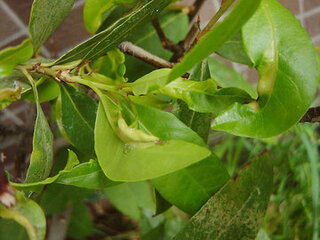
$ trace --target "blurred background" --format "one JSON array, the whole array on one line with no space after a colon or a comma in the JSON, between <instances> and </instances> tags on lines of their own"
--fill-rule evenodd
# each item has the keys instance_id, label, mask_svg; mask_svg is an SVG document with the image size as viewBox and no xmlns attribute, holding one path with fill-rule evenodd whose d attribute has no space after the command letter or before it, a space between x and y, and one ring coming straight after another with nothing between
<instances>
[{"instance_id":1,"label":"blurred background","mask_svg":"<svg viewBox=\"0 0 320 240\"><path fill-rule=\"evenodd\" d=\"M275 166L274 190L263 228L259 233L259 239L268 239L283 240L287 239L302 240L312 239L312 235L320 230L319 215L320 206L318 201L319 189L319 129L318 124L300 124L278 138L268 139L263 141L241 138L222 133L212 133L210 139L210 143L217 155L223 159L231 175L238 171L239 167L266 147L270 150ZM13 103L9 108L0 111L0 152L4 152L8 159L6 169L17 179L21 178L21 172L25 169L30 157L30 153L32 149L32 137L35 114L35 105L28 102ZM28 20L33 0L0 0L0 49L18 44L28 36ZM47 58L56 58L74 46L90 37L83 24L82 15L84 0L77 0L71 12L55 33L48 39L40 53ZM312 38L315 46L320 46L320 0L278 0L295 15ZM112 219L102 219L102 226L109 225L109 231L116 233L126 230L134 231L137 227L126 218L121 218L118 212L110 209L110 205L97 204L94 211L102 215L108 210ZM207 0L202 8L200 17L202 26L206 24L210 17L220 7L220 0ZM257 78L256 72L241 64L227 63L251 82L255 82ZM55 144L56 149L65 144L63 140L56 139ZM50 105L43 105L46 114L50 115ZM180 221L172 223L174 228L180 226ZM320 100L315 98L314 105L319 105ZM191 0L181 2L181 4L193 3Z\"/></svg>"}]
</instances>

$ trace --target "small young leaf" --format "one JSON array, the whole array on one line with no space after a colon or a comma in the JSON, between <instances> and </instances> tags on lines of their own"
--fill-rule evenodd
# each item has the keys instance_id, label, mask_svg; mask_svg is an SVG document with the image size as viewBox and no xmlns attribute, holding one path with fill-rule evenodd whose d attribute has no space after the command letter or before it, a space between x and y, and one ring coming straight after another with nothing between
<instances>
[{"instance_id":1,"label":"small young leaf","mask_svg":"<svg viewBox=\"0 0 320 240\"><path fill-rule=\"evenodd\" d=\"M80 90L77 89L67 84L62 84L64 85L60 85L60 90L61 94L56 103L56 117L58 124L60 130L66 139L80 151L86 153L90 155L94 155L94 127L96 115L97 108L97 104L94 99L93 99Z\"/></svg>"},{"instance_id":2,"label":"small young leaf","mask_svg":"<svg viewBox=\"0 0 320 240\"><path fill-rule=\"evenodd\" d=\"M254 239L263 221L264 216L272 190L272 183L273 179L272 168L272 162L268 156L265 155L252 161L251 165L242 171L232 179L211 198L189 221L184 229L175 236L174 240L209 239Z\"/></svg>"},{"instance_id":3,"label":"small young leaf","mask_svg":"<svg viewBox=\"0 0 320 240\"><path fill-rule=\"evenodd\" d=\"M76 47L68 52L55 62L57 64L61 64L77 60L82 60L82 62L89 60L94 60L104 55L111 49L117 46L120 42L124 40L126 36L135 29L141 24L150 19L152 19L159 14L161 10L171 3L171 0L164 0L160 1L156 0L151 0L146 3L142 6L140 8L119 20L109 28L103 31L86 41Z\"/></svg>"},{"instance_id":4,"label":"small young leaf","mask_svg":"<svg viewBox=\"0 0 320 240\"><path fill-rule=\"evenodd\" d=\"M10 47L0 51L0 78L2 78L11 74L13 70L17 65L25 62L32 57L33 53L32 47L30 39L27 39L19 45L15 47Z\"/></svg>"},{"instance_id":5,"label":"small young leaf","mask_svg":"<svg viewBox=\"0 0 320 240\"><path fill-rule=\"evenodd\" d=\"M212 53L217 50L226 41L239 32L243 24L251 17L258 7L261 1L262 0L239 0L236 4L231 11L222 22L218 24L209 31L187 54L183 59L181 63L177 64L173 69L169 77L169 82L183 75L189 70L196 64L207 57Z\"/></svg>"},{"instance_id":6,"label":"small young leaf","mask_svg":"<svg viewBox=\"0 0 320 240\"><path fill-rule=\"evenodd\" d=\"M46 232L46 219L44 214L42 210L37 203L31 200L26 198L22 192L16 192L17 204L14 208L6 208L0 204L0 217L7 219L11 219L15 221L21 225L25 228L27 233L30 240L44 240ZM0 224L0 228L5 231L1 226Z\"/></svg>"},{"instance_id":7,"label":"small young leaf","mask_svg":"<svg viewBox=\"0 0 320 240\"><path fill-rule=\"evenodd\" d=\"M296 124L305 113L309 107L316 92L318 79L316 55L310 38L301 26L299 22L291 13L275 0L263 0L258 10L243 28L243 37L245 48L250 58L259 72L260 78L257 89L258 89L259 98L257 102L253 102L248 105L244 105L236 103L233 107L223 113L215 119L212 126L216 130L226 131L235 135L263 138L267 138L280 134Z\"/></svg>"},{"instance_id":8,"label":"small young leaf","mask_svg":"<svg viewBox=\"0 0 320 240\"><path fill-rule=\"evenodd\" d=\"M104 172L111 180L118 181L140 181L158 177L183 168L204 158L210 154L209 150L203 146L204 144L196 134L176 119L172 114L148 107L140 105L136 105L140 127L147 132L159 138L164 142L159 144L151 142L147 143L126 144L118 136L112 126L116 126L110 115L110 111L114 111L117 116L116 109L112 110L112 105L116 105L106 95L101 95L95 129L95 148L98 160ZM150 121L150 116L154 117L155 121Z\"/></svg>"},{"instance_id":9,"label":"small young leaf","mask_svg":"<svg viewBox=\"0 0 320 240\"><path fill-rule=\"evenodd\" d=\"M65 1L57 0L36 0L33 2L29 24L29 29L32 41L33 49L36 53L38 50L45 41L56 29L62 22L68 14L75 1L76 0L63 0Z\"/></svg>"}]
</instances>

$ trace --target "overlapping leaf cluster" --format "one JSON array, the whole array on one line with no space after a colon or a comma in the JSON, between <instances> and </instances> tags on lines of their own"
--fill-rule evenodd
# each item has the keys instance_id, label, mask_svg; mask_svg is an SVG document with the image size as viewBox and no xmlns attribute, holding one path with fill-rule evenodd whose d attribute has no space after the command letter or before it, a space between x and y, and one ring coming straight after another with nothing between
<instances>
[{"instance_id":1,"label":"overlapping leaf cluster","mask_svg":"<svg viewBox=\"0 0 320 240\"><path fill-rule=\"evenodd\" d=\"M259 157L236 178L230 179L227 169L207 145L210 126L215 130L225 131L235 135L262 138L279 135L297 123L309 107L316 91L318 77L316 55L310 39L294 17L275 0L227 0L210 23L216 23L219 17L231 6L231 10L223 20L198 35L195 44L172 69L154 69L138 60L125 55L115 47L122 42L128 40L169 61L172 54L162 48L162 44L150 23L152 19L159 17L161 29L176 43L183 40L188 32L188 16L179 10L165 9L173 2L169 0L131 1L111 1L87 0L84 9L84 22L89 32L95 35L56 60L47 60L37 56L41 45L66 17L73 4L73 0L63 1L35 0L30 17L30 38L18 46L0 51L0 107L4 108L13 101L27 99L36 103L37 112L30 163L24 183L10 182L16 189L34 192L42 196L40 202L48 215L62 209L69 203L80 211L74 211L72 226L76 226L76 216L86 207L71 198L61 204L62 208L52 210L47 202L55 192L68 190L78 192L80 188L85 188L87 194L92 189L103 189L104 193L116 207L134 219L141 219L140 207L154 210L153 195L149 183L156 189L156 211L160 213L173 205L194 216L175 239L252 239L258 231L271 193L272 179L272 164L267 155ZM0 208L0 217L16 220L26 228L30 239L44 239L43 213L36 203L25 199L23 192L17 192L18 205L13 209ZM60 134L67 140L77 154L70 150L64 167L58 169L54 166L53 145L54 136L39 103L51 101ZM228 59L257 68L260 76L257 90L235 71L227 67L219 59L208 57L214 52ZM22 204L28 211L35 207L39 213L36 218L17 208ZM124 202L132 201L129 209L124 206ZM152 233L145 231L145 240ZM92 227L89 222L90 229L83 229L85 235ZM139 199L139 194L146 195L145 199ZM81 233L69 230L74 236Z\"/></svg>"}]
</instances>

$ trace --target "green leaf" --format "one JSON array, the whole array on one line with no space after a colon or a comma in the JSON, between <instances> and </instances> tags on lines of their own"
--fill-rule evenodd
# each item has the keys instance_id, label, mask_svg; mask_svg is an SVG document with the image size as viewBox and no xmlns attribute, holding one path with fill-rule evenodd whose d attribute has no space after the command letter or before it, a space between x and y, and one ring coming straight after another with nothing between
<instances>
[{"instance_id":1,"label":"green leaf","mask_svg":"<svg viewBox=\"0 0 320 240\"><path fill-rule=\"evenodd\" d=\"M225 18L222 22L218 24L214 27L205 35L199 41L186 55L183 59L181 63L177 64L173 69L169 77L169 82L184 74L189 70L196 64L210 55L210 54L219 49L220 46L238 32L239 32L243 24L251 17L258 7L261 1L262 0L239 0L236 4L231 11Z\"/></svg>"},{"instance_id":2,"label":"green leaf","mask_svg":"<svg viewBox=\"0 0 320 240\"><path fill-rule=\"evenodd\" d=\"M40 197L40 205L44 211L47 216L56 213L63 211L67 206L73 206L82 202L86 198L92 194L94 190L90 190L71 186L65 186L53 183L55 184L48 185L44 190Z\"/></svg>"},{"instance_id":3,"label":"green leaf","mask_svg":"<svg viewBox=\"0 0 320 240\"><path fill-rule=\"evenodd\" d=\"M161 10L171 3L171 0L164 0L160 1L156 0L151 0L146 3L135 11L124 17L120 19L114 24L107 29L103 31L86 41L76 47L68 52L59 59L57 60L55 64L61 64L81 59L83 62L87 60L94 60L104 55L111 49L117 46L120 42L124 40L127 35L147 20L152 19L159 14Z\"/></svg>"},{"instance_id":4,"label":"green leaf","mask_svg":"<svg viewBox=\"0 0 320 240\"><path fill-rule=\"evenodd\" d=\"M30 39L27 39L19 45L15 47L10 47L0 51L0 78L7 76L9 76L17 65L25 62L32 57L33 53L32 47Z\"/></svg>"},{"instance_id":5,"label":"green leaf","mask_svg":"<svg viewBox=\"0 0 320 240\"><path fill-rule=\"evenodd\" d=\"M89 213L88 209L85 204L80 202L81 203L75 203L72 208L72 213L68 227L67 235L73 238L78 239L84 238L88 236L92 233L93 229L93 222Z\"/></svg>"},{"instance_id":6,"label":"green leaf","mask_svg":"<svg viewBox=\"0 0 320 240\"><path fill-rule=\"evenodd\" d=\"M189 221L184 229L178 233L174 239L178 240L199 239L254 239L262 223L265 212L268 205L269 198L272 192L272 162L268 156L265 155L252 161L251 165L242 171L232 179L211 198Z\"/></svg>"},{"instance_id":7,"label":"green leaf","mask_svg":"<svg viewBox=\"0 0 320 240\"><path fill-rule=\"evenodd\" d=\"M67 163L64 169L61 171L55 176L44 179L46 180L36 182L26 183L21 183L23 184L18 183L10 182L11 185L18 189L22 189L25 190L27 189L33 191L39 191L43 185L50 184L57 180L58 179L60 175L62 175L67 172L71 171L73 167L79 163L79 162L75 153L69 150L68 159Z\"/></svg>"},{"instance_id":8,"label":"green leaf","mask_svg":"<svg viewBox=\"0 0 320 240\"><path fill-rule=\"evenodd\" d=\"M220 160L213 154L211 156L199 162L179 171L152 180L152 184L167 201L175 205L182 210L192 215L196 213L205 202L218 190L222 187L229 178L228 172Z\"/></svg>"},{"instance_id":9,"label":"green leaf","mask_svg":"<svg viewBox=\"0 0 320 240\"><path fill-rule=\"evenodd\" d=\"M45 115L44 114L40 105L37 89L32 79L31 78L31 83L36 101L37 112L37 116L34 129L33 140L33 150L31 156L30 162L26 176L25 183L30 183L37 182L43 180L49 176L52 167L53 161L53 136Z\"/></svg>"},{"instance_id":10,"label":"green leaf","mask_svg":"<svg viewBox=\"0 0 320 240\"><path fill-rule=\"evenodd\" d=\"M251 66L253 64L252 63L247 54L245 51L242 38L242 34L241 31L225 42L216 52L218 54L223 57L235 62Z\"/></svg>"},{"instance_id":11,"label":"green leaf","mask_svg":"<svg viewBox=\"0 0 320 240\"><path fill-rule=\"evenodd\" d=\"M251 84L246 81L242 75L238 73L233 69L226 66L223 62L216 58L208 58L208 63L212 79L214 79L220 87L225 88L232 87L236 88L241 89L249 94L253 99L257 99L258 95L256 90Z\"/></svg>"},{"instance_id":12,"label":"green leaf","mask_svg":"<svg viewBox=\"0 0 320 240\"><path fill-rule=\"evenodd\" d=\"M24 240L28 239L28 235L24 227L19 224L13 220L4 219L0 219L0 227L1 229L5 229L5 231L0 231L0 239L3 240L12 240L12 236L16 237L13 239L18 240Z\"/></svg>"},{"instance_id":13,"label":"green leaf","mask_svg":"<svg viewBox=\"0 0 320 240\"><path fill-rule=\"evenodd\" d=\"M105 95L101 95L95 129L95 148L99 163L105 173L111 180L118 181L140 181L158 177L183 168L204 158L211 152L203 146L204 144L198 135L188 128L171 114L160 110L140 105L136 105L137 115L140 127L146 132L162 140L162 143L147 142L126 143L122 141L112 127L114 121L110 115L112 114L117 116L117 106ZM150 116L153 116L154 121L150 121ZM110 119L108 121L108 114Z\"/></svg>"},{"instance_id":14,"label":"green leaf","mask_svg":"<svg viewBox=\"0 0 320 240\"><path fill-rule=\"evenodd\" d=\"M36 53L38 50L45 41L56 29L62 22L68 14L74 4L75 0L66 0L62 1L58 0L36 0L33 2L29 24L29 29L32 41L33 49Z\"/></svg>"},{"instance_id":15,"label":"green leaf","mask_svg":"<svg viewBox=\"0 0 320 240\"><path fill-rule=\"evenodd\" d=\"M149 106L160 109L165 109L168 107L170 107L170 104L168 99L164 99L157 95L153 95L149 94L151 95L141 96L135 96L129 95L129 99L135 103Z\"/></svg>"},{"instance_id":16,"label":"green leaf","mask_svg":"<svg viewBox=\"0 0 320 240\"><path fill-rule=\"evenodd\" d=\"M164 176L159 178L153 179L152 182L155 187L166 200L183 210L191 214L195 213L202 205L205 202L230 178L225 168L221 162L213 153L211 156L201 161L186 168ZM178 102L175 107L174 111L179 118L188 126L202 137L205 142L207 143L211 118L211 114L198 113L188 109L183 102ZM206 79L210 78L210 74L207 62L204 61L195 66L189 78L197 83L203 83Z\"/></svg>"},{"instance_id":17,"label":"green leaf","mask_svg":"<svg viewBox=\"0 0 320 240\"><path fill-rule=\"evenodd\" d=\"M252 99L245 91L237 88L223 88L217 91L216 83L211 79L200 82L185 80L181 78L170 83L164 87L154 92L160 94L179 99L185 102L191 110L202 113L212 113L216 115L220 113L230 106L236 102L244 103Z\"/></svg>"},{"instance_id":18,"label":"green leaf","mask_svg":"<svg viewBox=\"0 0 320 240\"><path fill-rule=\"evenodd\" d=\"M105 175L98 163L94 160L90 160L89 162L83 163L76 166L69 172L62 175L57 179L56 183L67 185L69 185L90 189L101 189L105 188L119 184L118 182L114 182L108 179Z\"/></svg>"},{"instance_id":19,"label":"green leaf","mask_svg":"<svg viewBox=\"0 0 320 240\"><path fill-rule=\"evenodd\" d=\"M124 75L126 69L124 64L125 60L125 56L124 55L118 48L115 48L107 52L106 56L102 57L97 60L92 64L92 68L95 69L101 74L113 80L113 82L117 81L117 82L121 83L125 82L123 75ZM91 75L95 77L96 74Z\"/></svg>"},{"instance_id":20,"label":"green leaf","mask_svg":"<svg viewBox=\"0 0 320 240\"><path fill-rule=\"evenodd\" d=\"M0 217L7 219L11 219L15 221L24 227L30 240L41 240L45 239L46 227L46 219L44 214L42 210L37 203L31 200L26 198L22 192L16 192L17 203L14 208L6 208L0 204Z\"/></svg>"},{"instance_id":21,"label":"green leaf","mask_svg":"<svg viewBox=\"0 0 320 240\"><path fill-rule=\"evenodd\" d=\"M83 16L84 24L89 33L94 34L100 26L101 25L104 12L114 6L114 5L113 1L95 0L86 0L85 3L83 11Z\"/></svg>"},{"instance_id":22,"label":"green leaf","mask_svg":"<svg viewBox=\"0 0 320 240\"><path fill-rule=\"evenodd\" d=\"M39 101L40 103L45 102L47 102L55 99L59 96L60 92L59 86L58 83L51 79L46 79L42 81L40 79L36 84L38 93ZM31 89L22 93L22 99L24 99L28 100L32 102L35 102L34 95Z\"/></svg>"},{"instance_id":23,"label":"green leaf","mask_svg":"<svg viewBox=\"0 0 320 240\"><path fill-rule=\"evenodd\" d=\"M117 208L119 211L133 219L139 220L141 216L141 209L149 209L153 211L155 210L155 203L153 198L153 194L151 190L151 186L146 182L137 182L133 183L126 183L116 186L108 188L102 191L107 197L113 206Z\"/></svg>"},{"instance_id":24,"label":"green leaf","mask_svg":"<svg viewBox=\"0 0 320 240\"><path fill-rule=\"evenodd\" d=\"M189 109L186 103L180 100L178 100L173 109L173 113L184 123L193 130L207 143L209 134L210 124L212 118L212 114L208 113L199 113ZM210 72L209 70L207 61L203 61L198 64L193 68L191 73L189 77L189 80L200 82L211 78ZM216 91L216 89L213 90Z\"/></svg>"},{"instance_id":25,"label":"green leaf","mask_svg":"<svg viewBox=\"0 0 320 240\"><path fill-rule=\"evenodd\" d=\"M56 117L59 128L65 138L74 146L80 151L90 155L94 155L94 128L97 108L97 104L94 99L90 97L82 91L71 86L67 84L60 84L60 90L61 94L56 103Z\"/></svg>"},{"instance_id":26,"label":"green leaf","mask_svg":"<svg viewBox=\"0 0 320 240\"><path fill-rule=\"evenodd\" d=\"M156 207L156 211L155 216L159 215L163 213L168 210L168 209L172 207L172 204L170 203L165 199L163 197L155 188L155 195Z\"/></svg>"},{"instance_id":27,"label":"green leaf","mask_svg":"<svg viewBox=\"0 0 320 240\"><path fill-rule=\"evenodd\" d=\"M90 189L101 189L113 186L120 183L113 182L106 177L98 163L94 159L87 162L79 164L79 161L75 153L69 150L69 154L67 163L63 170L59 171L59 173L54 176L39 182L29 183L18 183L10 182L11 185L18 189L24 190L39 191L42 186L53 183L57 183L61 184L68 185Z\"/></svg>"},{"instance_id":28,"label":"green leaf","mask_svg":"<svg viewBox=\"0 0 320 240\"><path fill-rule=\"evenodd\" d=\"M166 85L169 73L170 73L171 69L163 68L164 69L159 69L151 72L138 79L135 82L126 84L131 87L134 94L137 95L145 95L162 87Z\"/></svg>"},{"instance_id":29,"label":"green leaf","mask_svg":"<svg viewBox=\"0 0 320 240\"><path fill-rule=\"evenodd\" d=\"M236 104L216 118L212 125L213 129L218 130L226 131L235 135L264 138L275 136L287 130L299 121L309 107L315 94L317 86L317 66L316 57L311 40L298 21L293 15L275 0L263 0L259 9L243 28L243 38L245 47L248 54L258 71L260 76L258 87L259 100L248 105Z\"/></svg>"},{"instance_id":30,"label":"green leaf","mask_svg":"<svg viewBox=\"0 0 320 240\"><path fill-rule=\"evenodd\" d=\"M183 40L186 36L188 32L189 25L188 16L184 12L180 11L165 9L159 16L159 22L161 27L165 34L173 43L177 43ZM138 46L139 46L155 55L167 60L171 59L172 53L169 51L164 49L158 36L156 31L151 23L147 23L142 27L135 30L128 38L128 40ZM135 80L152 71L154 67L134 57L126 55L126 64L127 70L126 75L130 80Z\"/></svg>"}]
</instances>

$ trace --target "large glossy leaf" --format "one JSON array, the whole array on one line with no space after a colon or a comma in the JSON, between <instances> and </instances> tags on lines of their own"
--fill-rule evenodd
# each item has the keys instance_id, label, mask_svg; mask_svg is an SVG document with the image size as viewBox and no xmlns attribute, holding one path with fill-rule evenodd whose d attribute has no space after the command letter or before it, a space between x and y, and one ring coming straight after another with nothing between
<instances>
[{"instance_id":1,"label":"large glossy leaf","mask_svg":"<svg viewBox=\"0 0 320 240\"><path fill-rule=\"evenodd\" d=\"M146 182L137 182L135 183L126 183L116 186L105 189L103 192L107 197L112 204L112 205L116 207L119 211L135 220L139 220L141 216L141 209L149 209L154 211L155 205L152 190L150 185Z\"/></svg>"},{"instance_id":2,"label":"large glossy leaf","mask_svg":"<svg viewBox=\"0 0 320 240\"><path fill-rule=\"evenodd\" d=\"M42 186L53 183L56 183L91 189L101 189L113 186L120 183L113 182L106 177L98 163L94 159L87 162L79 164L78 159L74 152L69 150L69 154L68 161L64 169L54 176L46 179L42 181L31 183L22 183L22 184L11 182L10 184L16 188L22 190L39 191Z\"/></svg>"},{"instance_id":3,"label":"large glossy leaf","mask_svg":"<svg viewBox=\"0 0 320 240\"><path fill-rule=\"evenodd\" d=\"M251 17L258 7L261 1L262 0L239 0L236 4L231 11L225 18L222 22L218 24L210 30L207 34L203 36L197 44L191 49L183 59L181 63L177 64L173 69L169 77L170 82L171 81L184 74L189 70L196 64L207 57L212 53L217 50L226 41L239 32L243 24Z\"/></svg>"},{"instance_id":4,"label":"large glossy leaf","mask_svg":"<svg viewBox=\"0 0 320 240\"><path fill-rule=\"evenodd\" d=\"M31 200L26 198L22 192L16 192L17 203L14 208L6 208L0 204L0 217L7 219L11 219L15 221L24 227L30 240L44 240L46 231L46 219L44 214L42 210L37 203ZM2 229L1 232L5 230L1 224L6 222L1 222L0 228ZM16 235L11 235L12 237Z\"/></svg>"},{"instance_id":5,"label":"large glossy leaf","mask_svg":"<svg viewBox=\"0 0 320 240\"><path fill-rule=\"evenodd\" d=\"M7 76L11 74L13 70L17 65L25 62L32 57L33 53L32 47L30 39L27 39L19 45L15 47L10 47L0 51L0 78Z\"/></svg>"},{"instance_id":6,"label":"large glossy leaf","mask_svg":"<svg viewBox=\"0 0 320 240\"><path fill-rule=\"evenodd\" d=\"M239 176L235 176L204 205L189 221L184 229L178 233L174 239L178 240L199 239L254 239L262 223L265 212L268 205L269 198L272 192L272 162L268 156L265 155L252 161L251 165L239 173Z\"/></svg>"},{"instance_id":7,"label":"large glossy leaf","mask_svg":"<svg viewBox=\"0 0 320 240\"><path fill-rule=\"evenodd\" d=\"M211 77L217 82L218 86L225 88L232 87L242 89L242 90L247 92L253 99L257 99L258 95L256 90L251 84L246 81L242 75L238 73L233 69L229 67L226 66L225 63L220 60L216 58L208 58L208 63Z\"/></svg>"},{"instance_id":8,"label":"large glossy leaf","mask_svg":"<svg viewBox=\"0 0 320 240\"><path fill-rule=\"evenodd\" d=\"M205 202L218 190L222 187L229 178L229 176L222 162L213 154L211 156L197 163L190 166L189 167L162 177L152 180L152 183L162 196L169 202L175 205L182 210L192 215L196 213Z\"/></svg>"},{"instance_id":9,"label":"large glossy leaf","mask_svg":"<svg viewBox=\"0 0 320 240\"><path fill-rule=\"evenodd\" d=\"M163 141L161 143L153 142L146 142L126 143L121 140L113 128L114 126L113 119L108 120L111 114L110 111L117 112L111 108L117 108L111 99L104 95L101 95L96 123L95 132L95 148L99 163L105 173L111 180L118 181L140 181L158 177L183 168L204 158L210 153L198 135L188 128L171 114L160 110L140 105L136 105L137 114L139 121L140 128ZM150 116L153 116L154 120L150 122Z\"/></svg>"},{"instance_id":10,"label":"large glossy leaf","mask_svg":"<svg viewBox=\"0 0 320 240\"><path fill-rule=\"evenodd\" d=\"M146 3L138 9L137 9L128 15L119 20L107 29L103 31L86 41L76 47L68 52L55 62L57 64L61 64L81 59L83 61L96 59L104 55L112 48L116 46L127 37L129 33L133 31L137 27L144 22L153 18L159 14L161 10L171 3L171 0L164 0L160 1L156 0L151 0Z\"/></svg>"},{"instance_id":11,"label":"large glossy leaf","mask_svg":"<svg viewBox=\"0 0 320 240\"><path fill-rule=\"evenodd\" d=\"M33 3L29 24L29 29L32 40L32 43L34 51L35 52L39 51L38 50L45 41L56 29L62 22L68 14L75 1L76 0L66 0L62 1L58 0L35 0Z\"/></svg>"},{"instance_id":12,"label":"large glossy leaf","mask_svg":"<svg viewBox=\"0 0 320 240\"><path fill-rule=\"evenodd\" d=\"M43 112L39 101L37 89L34 82L31 82L35 97L36 101L37 112L37 116L34 129L33 140L33 150L31 156L30 162L26 176L25 183L30 183L37 182L43 180L49 176L52 167L53 161L53 136L49 125L47 121L46 117Z\"/></svg>"},{"instance_id":13,"label":"large glossy leaf","mask_svg":"<svg viewBox=\"0 0 320 240\"><path fill-rule=\"evenodd\" d=\"M243 28L243 39L248 55L257 69L260 75L260 79L257 87L259 96L259 100L248 105L236 104L231 108L216 118L212 125L215 130L221 130L229 132L233 134L254 137L265 138L277 135L285 131L299 121L309 107L316 91L317 83L317 73L316 56L310 38L295 17L287 10L275 0L263 0L258 11L255 14Z\"/></svg>"},{"instance_id":14,"label":"large glossy leaf","mask_svg":"<svg viewBox=\"0 0 320 240\"><path fill-rule=\"evenodd\" d=\"M152 180L152 183L162 196L164 198L170 203L175 205L184 211L193 215L229 178L229 176L225 168L221 162L213 153L211 156L199 162L188 167L170 174ZM178 101L175 107L174 112L183 122L202 137L205 142L207 143L211 118L211 114L198 113L188 109L183 102ZM207 62L204 61L194 67L190 75L189 79L194 81L196 83L202 83L211 77L210 74Z\"/></svg>"},{"instance_id":15,"label":"large glossy leaf","mask_svg":"<svg viewBox=\"0 0 320 240\"><path fill-rule=\"evenodd\" d=\"M60 129L65 138L80 151L84 153L88 154L92 156L94 153L94 127L96 115L97 108L97 104L94 99L90 97L82 91L71 86L67 84L63 84L65 85L60 85L60 90L61 94L56 104L56 118Z\"/></svg>"},{"instance_id":16,"label":"large glossy leaf","mask_svg":"<svg viewBox=\"0 0 320 240\"><path fill-rule=\"evenodd\" d=\"M162 29L166 35L172 42L177 43L185 38L188 31L189 23L187 15L182 11L165 10L159 17L159 22ZM151 23L149 23L140 28L139 28L128 37L128 40L135 44L152 53L155 55L167 60L169 60L172 55L172 53L164 49L158 36L156 31ZM139 78L153 70L154 70L154 67L135 58L127 55L126 58L126 63L127 71L126 75L129 79L134 80Z\"/></svg>"},{"instance_id":17,"label":"large glossy leaf","mask_svg":"<svg viewBox=\"0 0 320 240\"><path fill-rule=\"evenodd\" d=\"M234 62L236 62L247 65L252 65L252 63L247 54L245 51L242 38L242 32L240 31L230 39L225 42L225 43L215 52L221 56L226 58Z\"/></svg>"}]
</instances>

